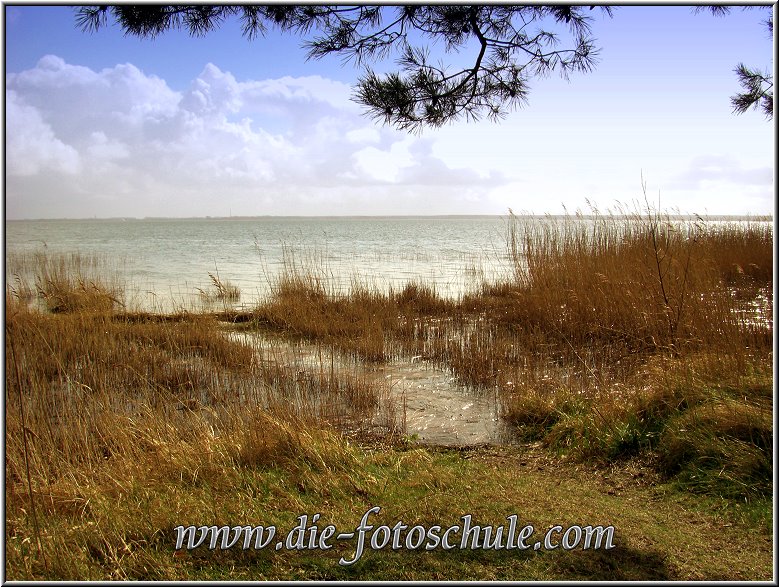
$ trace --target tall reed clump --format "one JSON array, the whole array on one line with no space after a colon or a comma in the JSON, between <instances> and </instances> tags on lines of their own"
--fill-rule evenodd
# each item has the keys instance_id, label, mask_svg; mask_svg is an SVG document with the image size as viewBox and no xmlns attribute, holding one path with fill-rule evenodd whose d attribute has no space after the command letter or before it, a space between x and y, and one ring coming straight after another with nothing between
<instances>
[{"instance_id":1,"label":"tall reed clump","mask_svg":"<svg viewBox=\"0 0 779 587\"><path fill-rule=\"evenodd\" d=\"M273 286L271 297L254 310L253 317L260 325L281 332L290 337L329 344L347 354L358 356L366 361L379 362L386 360L385 341L386 331L396 318L379 293L363 288L353 291L351 295L347 296L328 291L325 280L310 272L302 272L286 267Z\"/></svg>"},{"instance_id":2,"label":"tall reed clump","mask_svg":"<svg viewBox=\"0 0 779 587\"><path fill-rule=\"evenodd\" d=\"M518 433L587 459L606 460L650 452L663 456L654 460L664 472L679 479L699 466L720 471L738 446L751 441L731 423L760 412L744 465L733 466L752 481L738 486L733 475L728 487L765 494L767 483L757 484L748 469L766 482L766 435L773 436L765 416L770 413L772 323L764 318L771 310L772 229L767 223L725 223L675 218L649 208L643 211L542 218L510 218L508 244L514 270L514 280L483 285L480 291L464 296L444 320L430 317L418 321L412 334L422 354L447 367L465 384L499 391L504 419L516 425ZM692 429L684 418L714 413L697 431L707 431L709 445L702 444L705 435L690 435L687 444L678 439Z\"/></svg>"},{"instance_id":3,"label":"tall reed clump","mask_svg":"<svg viewBox=\"0 0 779 587\"><path fill-rule=\"evenodd\" d=\"M397 339L407 338L405 332L415 317L442 314L453 308L454 304L439 297L433 288L421 283L409 283L399 291L383 292L354 278L347 292L338 291L332 286L333 278L326 271L312 262L299 261L291 251L286 251L281 273L270 284L271 296L253 311L253 318L259 325L283 333L287 336L328 344L347 354L374 363L385 362L396 353Z\"/></svg>"},{"instance_id":4,"label":"tall reed clump","mask_svg":"<svg viewBox=\"0 0 779 587\"><path fill-rule=\"evenodd\" d=\"M241 294L240 288L229 281L225 279L221 279L217 269L216 274L208 272L213 287L209 290L198 289L201 299L207 302L219 301L226 302L235 302L240 300Z\"/></svg>"},{"instance_id":5,"label":"tall reed clump","mask_svg":"<svg viewBox=\"0 0 779 587\"><path fill-rule=\"evenodd\" d=\"M605 215L566 217L561 220L526 224L512 229L512 252L515 258L516 288L512 293L517 302L511 319L529 325L540 326L562 341L578 344L596 339L605 341L620 340L633 349L663 349L674 352L722 334L722 328L732 331L737 328L723 299L701 300L706 296L726 293L721 286L721 276L710 252L700 242L707 229L703 222L676 222L651 211L646 215L635 214L624 217Z\"/></svg>"},{"instance_id":6,"label":"tall reed clump","mask_svg":"<svg viewBox=\"0 0 779 587\"><path fill-rule=\"evenodd\" d=\"M587 458L612 458L658 449L662 471L679 479L699 479L687 487L736 494L764 494L770 489L770 408L772 327L750 320L742 311L745 300L770 289L772 246L771 229L764 224L712 225L700 218L683 222L650 209L625 216L602 215L566 217L555 223L515 222L509 240L515 262L516 282L500 293L512 302L500 305L504 313L493 316L499 331L512 330L513 345L533 350L520 369L506 364L503 374L495 379L504 392L506 417L520 426L530 422L530 431L552 446L566 447ZM733 274L732 267L750 267L749 275Z\"/></svg>"},{"instance_id":7,"label":"tall reed clump","mask_svg":"<svg viewBox=\"0 0 779 587\"><path fill-rule=\"evenodd\" d=\"M124 306L123 289L115 273L110 270L107 259L98 254L68 253L50 253L43 249L34 252L11 254L7 258L7 291L19 300L29 302L33 297L33 292L48 310L54 313L80 311L109 312ZM10 273L13 278L8 279Z\"/></svg>"}]
</instances>

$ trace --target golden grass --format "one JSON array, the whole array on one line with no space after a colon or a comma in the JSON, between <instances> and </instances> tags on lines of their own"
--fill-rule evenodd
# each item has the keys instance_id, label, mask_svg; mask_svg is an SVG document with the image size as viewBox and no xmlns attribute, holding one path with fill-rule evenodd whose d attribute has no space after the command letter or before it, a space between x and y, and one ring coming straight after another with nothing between
<instances>
[{"instance_id":1,"label":"golden grass","mask_svg":"<svg viewBox=\"0 0 779 587\"><path fill-rule=\"evenodd\" d=\"M164 447L190 426L185 420L195 413L201 416L194 431L226 434L234 428L273 430L262 422L263 412L282 414L287 418L361 422L375 410L382 392L377 383L346 374L319 370L308 372L276 364L252 347L226 339L213 318L194 315L178 321L141 321L116 315L86 311L59 315L42 314L10 300L6 316L7 478L20 483L28 466L37 471L40 480L53 480L72 474L72 467L87 466L90 474L119 458L125 464L143 463L144 446ZM142 443L136 434L154 429L161 439ZM33 431L35 441L25 447L23 430Z\"/></svg>"},{"instance_id":2,"label":"golden grass","mask_svg":"<svg viewBox=\"0 0 779 587\"><path fill-rule=\"evenodd\" d=\"M295 263L287 267L271 286L272 296L252 312L252 320L263 327L284 333L287 337L324 342L349 355L353 355L369 362L380 363L388 360L397 352L394 345L395 334L407 329L414 316L440 315L454 309L454 303L442 299L427 285L411 282L398 292L385 293L355 280L348 293L334 292L327 287L328 279L326 275L310 269L300 269Z\"/></svg>"},{"instance_id":3,"label":"golden grass","mask_svg":"<svg viewBox=\"0 0 779 587\"><path fill-rule=\"evenodd\" d=\"M198 288L199 294L202 299L207 302L218 301L225 301L234 302L240 300L241 295L241 291L239 287L233 284L228 280L223 280L220 278L217 270L216 274L208 273L210 279L212 283L212 287L209 291Z\"/></svg>"},{"instance_id":4,"label":"golden grass","mask_svg":"<svg viewBox=\"0 0 779 587\"><path fill-rule=\"evenodd\" d=\"M6 284L6 294L27 303L37 296L49 311L54 312L92 311L103 312L124 307L123 291L116 275L112 271L104 257L95 254L69 253L49 253L45 249L27 253L10 254L7 259Z\"/></svg>"},{"instance_id":5,"label":"golden grass","mask_svg":"<svg viewBox=\"0 0 779 587\"><path fill-rule=\"evenodd\" d=\"M390 515L405 516L400 501L421 520L489 503L488 495L501 495L504 504L519 502L501 483L510 483L505 468L478 469L477 497L458 487L448 510L434 493L466 478L439 461L434 471L427 451L359 453L337 429L370 424L388 391L376 380L331 367L335 351L370 364L417 355L448 369L467 386L497 391L503 416L523 439L539 440L551 451L607 467L634 457L646 459L657 475L688 491L754 504L772 493L773 326L764 319L772 308L772 230L764 224L685 224L653 213L649 215L566 217L553 224L513 218L508 239L514 262L514 280L489 284L458 300L445 300L424 283L410 283L398 292L382 292L354 281L350 292L333 292L327 275L291 263L273 285L273 295L250 313L221 312L219 316L295 340L313 341L332 357L313 369L287 365L259 347L229 339L215 315L181 313L167 316L119 312L123 293L114 280L100 277L101 260L84 256L37 255L9 261L6 292L6 483L8 562L14 578L205 578L198 557L182 562L169 557L167 541L173 524L206 520L208 512L228 524L259 516L272 504L274 522L292 524L292 513L320 507L349 520L372 499L396 504ZM396 578L448 578L459 561L478 578L506 577L504 560L467 558L449 563L436 558L423 574L376 564ZM580 571L570 572L552 562L508 565L529 578L576 578L599 576L592 566L566 558ZM675 558L685 573L669 567L660 578L763 577L758 570L741 575L710 560L703 565ZM290 568L275 572L265 555L237 557L240 569L259 564L263 578L297 577L288 556L277 559ZM622 577L643 578L660 563L643 564L643 554L621 560ZM639 554L642 535L665 539L657 526L636 521L631 541ZM532 515L546 524L556 521L538 502ZM31 308L32 282L47 312ZM398 480L405 465L417 476ZM562 509L577 511L572 496ZM225 569L237 562L227 555Z\"/></svg>"},{"instance_id":6,"label":"golden grass","mask_svg":"<svg viewBox=\"0 0 779 587\"><path fill-rule=\"evenodd\" d=\"M589 219L569 216L555 222L536 223L517 219L511 229L510 244L515 259L516 287L511 290L513 313L504 318L527 329L537 325L553 336L576 345L594 340L623 341L631 348L681 352L683 347L712 343L734 335L741 339L751 333L734 318L734 302L726 285L732 283L731 265L764 267L753 273L764 287L771 280L772 230L762 225L709 227L705 222L680 222L651 213L625 216L597 215ZM737 239L750 245L734 250L725 258L723 253Z\"/></svg>"},{"instance_id":7,"label":"golden grass","mask_svg":"<svg viewBox=\"0 0 779 587\"><path fill-rule=\"evenodd\" d=\"M139 435L171 447L164 455L171 465L163 470L134 468L132 478L120 475L104 482L60 483L37 494L45 557L36 555L35 529L22 508L28 503L24 495L12 494L7 519L8 579L235 580L582 580L669 580L769 580L772 566L770 519L765 526L745 523L738 510L720 512L698 498L677 499L642 481L642 469L592 470L525 449L456 452L420 450L363 451L347 445L340 438L315 431L295 437L292 452L273 452L276 460L236 461L208 435L191 435L185 443L174 444L169 436ZM338 558L354 556L355 541L339 541L330 551L216 550L173 551L174 527L180 524L275 524L282 533L293 527L301 513L321 512L321 525L332 523L344 532L354 528L365 511L375 503L383 507L374 524L457 525L466 512L482 525L506 524L506 515L517 514L521 524L533 524L539 534L555 524L614 524L617 548L611 551L497 552L461 551L416 552L368 549L355 567L340 567ZM281 437L297 434L292 427L282 425ZM274 420L268 438L276 434Z\"/></svg>"}]
</instances>

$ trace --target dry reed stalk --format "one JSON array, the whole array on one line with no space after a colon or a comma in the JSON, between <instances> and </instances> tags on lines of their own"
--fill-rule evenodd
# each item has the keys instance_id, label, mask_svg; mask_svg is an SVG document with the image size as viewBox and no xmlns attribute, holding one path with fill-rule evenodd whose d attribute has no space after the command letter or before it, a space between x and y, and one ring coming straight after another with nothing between
<instances>
[{"instance_id":1,"label":"dry reed stalk","mask_svg":"<svg viewBox=\"0 0 779 587\"><path fill-rule=\"evenodd\" d=\"M116 273L110 268L108 260L101 256L78 253L50 253L44 249L35 252L8 254L8 275L14 275L15 286L7 285L7 291L21 301L29 302L34 294L41 299L48 310L54 312L74 312L79 311L110 312L118 308L124 307L123 292Z\"/></svg>"},{"instance_id":2,"label":"dry reed stalk","mask_svg":"<svg viewBox=\"0 0 779 587\"><path fill-rule=\"evenodd\" d=\"M217 267L216 274L208 273L214 291L208 291L197 288L202 299L208 302L219 300L219 301L232 302L240 300L241 295L241 291L239 287L234 285L227 280L222 280L219 275Z\"/></svg>"},{"instance_id":3,"label":"dry reed stalk","mask_svg":"<svg viewBox=\"0 0 779 587\"><path fill-rule=\"evenodd\" d=\"M507 239L514 264L514 282L483 284L481 290L465 296L443 321L425 314L392 331L407 353L421 354L450 369L464 384L499 391L504 418L518 425L523 433L587 458L606 459L656 448L671 420L700 404L715 401L712 390L730 386L737 390L748 373L765 372L766 357L770 357L772 325L755 318L745 308L751 304L772 308L771 274L761 269L772 265L772 228L766 224L724 225L702 221L684 222L650 210L645 214L573 216L545 220L512 218ZM646 368L657 360L669 361L662 372L647 373ZM712 368L707 357L716 357L728 369ZM749 276L732 270L732 266L751 267ZM722 252L730 250L723 263Z\"/></svg>"}]
</instances>

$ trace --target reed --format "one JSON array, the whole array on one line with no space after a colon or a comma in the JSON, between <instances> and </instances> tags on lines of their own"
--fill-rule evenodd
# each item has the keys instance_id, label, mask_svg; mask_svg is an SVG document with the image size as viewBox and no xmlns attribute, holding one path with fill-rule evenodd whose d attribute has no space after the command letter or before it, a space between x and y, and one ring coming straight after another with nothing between
<instances>
[{"instance_id":1,"label":"reed","mask_svg":"<svg viewBox=\"0 0 779 587\"><path fill-rule=\"evenodd\" d=\"M689 479L692 470L706 469L710 476L727 475L723 464L738 447L749 445L746 460L725 482L732 494L764 494L770 487L770 452L764 440L773 436L769 423L772 351L772 325L744 309L760 300L762 315L771 315L772 230L765 223L740 225L699 221L683 223L650 210L646 214L573 216L541 222L513 217L508 240L515 271L514 281L485 286L481 293L464 298L460 307L473 317L454 328L461 334L429 338L435 355L464 381L475 386L497 388L503 399L504 417L524 435L587 459L608 460L661 449L666 456L657 463L663 473ZM707 426L685 427L687 414L719 409L723 397L750 412L759 412L756 436L744 438L723 420L707 420ZM752 376L760 381L755 386L745 384ZM690 431L690 443L677 440ZM699 484L713 490L715 483Z\"/></svg>"},{"instance_id":2,"label":"reed","mask_svg":"<svg viewBox=\"0 0 779 587\"><path fill-rule=\"evenodd\" d=\"M219 437L241 445L230 449L239 461L260 450L251 442L265 443L269 455L276 440L261 439L253 430L258 427L268 434L275 434L269 421L277 421L278 430L287 430L283 448L308 433L303 428L328 428L328 423L359 426L374 412L383 393L380 384L357 375L318 368L302 369L277 363L260 349L228 339L212 317L191 315L175 320L145 320L140 316L80 311L46 315L11 298L7 298L6 331L6 400L7 411L6 470L10 493L21 492L26 469L33 471L32 494L48 491L46 487L66 482L89 483L123 476L125 468L144 467L154 470L198 469L202 464L202 455L185 466L181 463L191 456L189 449L172 463L162 462L169 448L192 438L192 452L212 453Z\"/></svg>"},{"instance_id":3,"label":"reed","mask_svg":"<svg viewBox=\"0 0 779 587\"><path fill-rule=\"evenodd\" d=\"M544 439L551 446L564 447L587 458L609 458L658 448L665 430L677 416L705 401L711 389L726 384L738 390L748 373L760 373L765 380L771 355L772 325L755 319L754 304L759 298L763 315L771 312L772 230L764 223L735 224L679 221L651 210L647 213L575 215L541 221L511 217L507 240L514 267L514 280L485 285L459 300L444 300L423 282L410 283L397 292L383 292L354 280L350 292L335 291L328 273L288 254L282 273L272 285L272 296L248 315L249 327L276 331L289 339L311 341L366 362L383 362L398 356L421 356L452 371L466 385L499 391L504 417L525 437ZM51 311L65 313L60 320L17 309L7 325L9 338L39 342L22 353L31 377L85 390L104 389L107 382L123 379L119 388L175 396L180 401L208 405L225 396L240 397L244 392L236 380L253 377L288 399L306 416L343 414L354 408L364 415L382 394L356 378L323 367L304 377L277 363L257 360L257 350L228 342L207 316L190 316L175 325L111 314L122 292L87 273L101 266L98 258L37 254L32 258L38 290ZM20 277L15 287L7 287L6 299L24 301ZM88 368L69 363L73 357L91 357ZM711 370L712 355L729 368ZM720 380L705 377L711 372L721 373ZM14 261L19 276L24 262ZM664 374L651 366L664 363ZM269 406L268 396L257 404ZM13 334L20 327L26 335Z\"/></svg>"},{"instance_id":4,"label":"reed","mask_svg":"<svg viewBox=\"0 0 779 587\"><path fill-rule=\"evenodd\" d=\"M730 224L703 220L685 221L650 210L616 214L569 215L556 219L510 218L508 241L514 279L500 283L489 283L458 300L444 300L422 283L408 283L399 293L383 293L354 286L348 294L327 291L319 277L295 274L281 282L272 301L257 310L262 323L349 351L366 360L381 361L394 356L420 356L452 371L465 386L498 391L504 417L525 438L543 439L547 445L590 460L605 461L657 451L681 414L722 400L722 393L746 403L755 401L755 389L771 388L771 296L772 230L764 223ZM703 452L686 464L717 463ZM729 440L731 432L710 427L710 436ZM761 383L744 391L745 380L755 375ZM662 459L656 462L666 473L679 472ZM751 490L764 493L766 485L750 484Z\"/></svg>"},{"instance_id":5,"label":"reed","mask_svg":"<svg viewBox=\"0 0 779 587\"><path fill-rule=\"evenodd\" d=\"M6 298L6 496L11 533L32 515L40 518L38 562L51 565L45 576L79 576L57 565L70 558L47 519L78 516L89 508L89 501L130 491L138 478L150 483L206 483L223 475L225 466L241 468L303 461L330 468L349 455L334 428L372 428L371 419L385 394L382 383L342 371L280 364L263 349L229 339L215 319L204 314L157 317L95 310L94 306L68 308L68 312L40 312L8 294Z\"/></svg>"},{"instance_id":6,"label":"reed","mask_svg":"<svg viewBox=\"0 0 779 587\"><path fill-rule=\"evenodd\" d=\"M26 253L11 254L7 257L6 291L18 300L28 303L36 296L50 312L88 311L99 312L109 312L114 309L124 307L123 290L117 274L109 265L108 260L98 254L66 253L51 253L44 249Z\"/></svg>"},{"instance_id":7,"label":"reed","mask_svg":"<svg viewBox=\"0 0 779 587\"><path fill-rule=\"evenodd\" d=\"M240 300L241 295L241 291L239 287L233 284L228 280L222 280L219 276L217 269L216 274L212 273L208 273L210 279L212 283L212 290L206 290L197 288L201 299L207 302L217 301L234 302Z\"/></svg>"},{"instance_id":8,"label":"reed","mask_svg":"<svg viewBox=\"0 0 779 587\"><path fill-rule=\"evenodd\" d=\"M393 354L392 343L393 333L401 329L403 314L439 312L447 306L430 287L419 284L409 284L397 294L385 293L354 278L348 292L339 292L328 286L333 280L322 270L312 270L311 265L300 265L294 261L288 261L280 275L270 285L271 297L252 312L254 323L294 338L325 343L345 353L373 363L386 362Z\"/></svg>"}]
</instances>

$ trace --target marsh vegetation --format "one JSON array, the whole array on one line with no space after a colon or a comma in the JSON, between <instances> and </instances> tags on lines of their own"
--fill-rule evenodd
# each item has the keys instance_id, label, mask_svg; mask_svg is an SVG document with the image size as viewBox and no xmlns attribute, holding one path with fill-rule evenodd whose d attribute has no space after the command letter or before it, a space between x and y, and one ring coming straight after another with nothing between
<instances>
[{"instance_id":1,"label":"marsh vegetation","mask_svg":"<svg viewBox=\"0 0 779 587\"><path fill-rule=\"evenodd\" d=\"M553 221L511 217L506 238L512 263L510 279L473 284L470 292L455 299L441 296L422 280L384 291L354 279L348 292L333 290L315 265L290 260L270 286L270 295L251 310L159 314L125 310L121 285L98 257L46 253L6 258L6 560L9 579L377 578L432 579L606 578L579 553L559 552L520 557L472 553L375 553L347 572L328 555L319 560L300 553L217 551L174 557L170 535L178 523L272 523L290 527L304 511L323 511L337 526L352 527L366 507L380 501L387 516L432 525L472 512L497 525L517 503L538 500L526 513L540 528L585 514L622 528L623 547L611 562L616 577L769 579L771 570L770 539L773 447L773 232L770 223L681 221L651 211L647 214L570 216ZM466 394L494 397L500 419L510 432L504 447L457 450L420 445L408 434L402 397L386 374L394 365L414 363L447 373ZM636 513L636 503L649 498L663 515L679 521L673 545L659 535L658 523ZM726 543L722 560L697 555L706 538ZM212 275L214 297L240 295L229 282ZM557 502L531 494L533 485L546 488ZM307 360L289 360L305 346ZM600 492L607 478L621 479ZM757 534L762 542L744 547Z\"/></svg>"}]
</instances>

